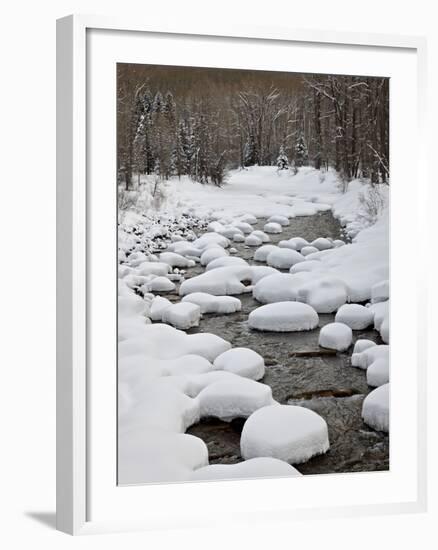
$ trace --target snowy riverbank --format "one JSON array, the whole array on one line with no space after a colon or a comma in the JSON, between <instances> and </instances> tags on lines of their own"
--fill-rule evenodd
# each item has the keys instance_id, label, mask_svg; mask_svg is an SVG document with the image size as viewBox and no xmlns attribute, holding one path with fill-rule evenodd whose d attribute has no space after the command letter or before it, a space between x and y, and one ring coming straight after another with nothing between
<instances>
[{"instance_id":1,"label":"snowy riverbank","mask_svg":"<svg viewBox=\"0 0 438 550\"><path fill-rule=\"evenodd\" d=\"M229 183L221 189L176 179L162 184L153 197L154 181L146 182L140 192L132 194L137 206L121 214L119 230L119 476L121 483L186 480L208 478L208 450L202 439L183 433L201 418L214 416L226 419L249 417L258 410L276 404L270 387L263 383L264 358L257 353L245 368L238 354L232 362L220 359L232 346L224 339L210 333L187 334L168 325L186 329L203 323L201 305L224 316L238 308L239 294L252 292L257 300L273 306L262 322L288 330L313 328L319 313L334 312L346 302L366 302L373 298L369 323L376 322L384 340L388 340L388 306L385 282L388 278L388 216L386 186L382 196L376 197L369 187L352 181L346 194L341 194L334 172L322 173L305 167L295 176L271 167L261 167L233 173ZM250 461L235 470L230 466L219 474L225 477L298 474L287 462L295 464L327 450L326 431L312 419L301 434L293 430L280 434L291 453L288 459L267 451L269 441L265 438L250 455L266 459L261 463ZM297 217L311 216L331 209L345 227L346 235L354 239L350 245L324 238L325 234L307 245L308 255L294 238L277 242L265 259L266 265L252 265L234 253L233 241L249 250L259 250L272 232L283 231L282 225ZM250 236L256 218L275 216L264 230ZM296 301L313 311L311 326L291 304ZM178 305L164 299L165 292L178 291L185 299ZM378 417L377 425L383 426L381 400L376 399L380 408L373 407L369 417ZM207 305L206 298L189 298L200 291L210 295ZM387 361L382 361L379 372L387 370ZM233 293L234 305L224 303ZM377 380L387 382L384 374ZM315 441L310 448L305 441ZM272 288L278 294L272 299Z\"/></svg>"}]
</instances>

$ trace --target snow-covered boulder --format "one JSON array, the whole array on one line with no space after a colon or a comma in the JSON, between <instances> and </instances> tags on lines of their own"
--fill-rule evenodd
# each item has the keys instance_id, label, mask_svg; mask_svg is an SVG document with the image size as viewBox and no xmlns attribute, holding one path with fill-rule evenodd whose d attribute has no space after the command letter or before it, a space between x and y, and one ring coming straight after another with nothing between
<instances>
[{"instance_id":1,"label":"snow-covered boulder","mask_svg":"<svg viewBox=\"0 0 438 550\"><path fill-rule=\"evenodd\" d=\"M223 256L225 257L220 257L215 259L211 261L207 264L206 271L209 271L221 267L225 267L237 265L249 265L243 258L237 257Z\"/></svg>"},{"instance_id":2,"label":"snow-covered boulder","mask_svg":"<svg viewBox=\"0 0 438 550\"><path fill-rule=\"evenodd\" d=\"M366 373L367 379L367 385L374 387L378 387L383 385L389 382L389 363L388 359L381 358L375 360L368 368Z\"/></svg>"},{"instance_id":3,"label":"snow-covered boulder","mask_svg":"<svg viewBox=\"0 0 438 550\"><path fill-rule=\"evenodd\" d=\"M377 345L374 341L366 339L360 339L355 342L355 344L353 350L353 354L358 354L367 349L371 347L373 347Z\"/></svg>"},{"instance_id":4,"label":"snow-covered boulder","mask_svg":"<svg viewBox=\"0 0 438 550\"><path fill-rule=\"evenodd\" d=\"M260 409L250 416L243 427L241 438L241 453L246 460L258 457L271 457L280 459L292 464L304 463L314 456L325 453L329 448L328 430L326 422L322 417L313 411L304 407L284 405L272 405Z\"/></svg>"},{"instance_id":5,"label":"snow-covered boulder","mask_svg":"<svg viewBox=\"0 0 438 550\"><path fill-rule=\"evenodd\" d=\"M389 431L389 382L373 390L364 400L362 410L362 417L365 423L376 430L387 432Z\"/></svg>"},{"instance_id":6,"label":"snow-covered boulder","mask_svg":"<svg viewBox=\"0 0 438 550\"><path fill-rule=\"evenodd\" d=\"M345 241L344 241L340 239L337 239L333 240L333 246L336 248L338 248L345 245L346 244Z\"/></svg>"},{"instance_id":7,"label":"snow-covered boulder","mask_svg":"<svg viewBox=\"0 0 438 550\"><path fill-rule=\"evenodd\" d=\"M319 320L318 315L314 309L309 305L297 302L278 302L259 307L251 312L248 318L249 327L254 329L263 331L286 332L302 331L314 329L318 324Z\"/></svg>"},{"instance_id":8,"label":"snow-covered boulder","mask_svg":"<svg viewBox=\"0 0 438 550\"><path fill-rule=\"evenodd\" d=\"M274 274L278 274L279 272L275 269L273 267L265 266L250 266L251 271L252 275L252 284L254 285L258 283L263 278Z\"/></svg>"},{"instance_id":9,"label":"snow-covered boulder","mask_svg":"<svg viewBox=\"0 0 438 550\"><path fill-rule=\"evenodd\" d=\"M254 260L257 261L262 262L266 262L267 258L270 253L274 251L279 250L279 247L275 245L269 244L262 246L255 251L254 256Z\"/></svg>"},{"instance_id":10,"label":"snow-covered boulder","mask_svg":"<svg viewBox=\"0 0 438 550\"><path fill-rule=\"evenodd\" d=\"M165 360L161 360L160 365L159 364L163 376L173 376L199 374L213 371L213 365L206 359L198 355L188 354L174 359ZM148 369L150 365L150 359L146 363Z\"/></svg>"},{"instance_id":11,"label":"snow-covered boulder","mask_svg":"<svg viewBox=\"0 0 438 550\"><path fill-rule=\"evenodd\" d=\"M160 254L160 262L166 263L172 267L185 268L193 267L197 264L192 260L189 260L183 256L179 254L172 252L164 252Z\"/></svg>"},{"instance_id":12,"label":"snow-covered boulder","mask_svg":"<svg viewBox=\"0 0 438 550\"><path fill-rule=\"evenodd\" d=\"M233 418L248 417L256 410L273 403L272 392L270 387L264 384L236 375L226 380L213 383L201 391L198 396L201 417L215 417L225 421L231 421Z\"/></svg>"},{"instance_id":13,"label":"snow-covered boulder","mask_svg":"<svg viewBox=\"0 0 438 550\"><path fill-rule=\"evenodd\" d=\"M253 227L248 223L244 222L236 222L234 225L236 228L244 234L249 234L253 231Z\"/></svg>"},{"instance_id":14,"label":"snow-covered boulder","mask_svg":"<svg viewBox=\"0 0 438 550\"><path fill-rule=\"evenodd\" d=\"M330 323L321 328L319 336L319 345L322 347L339 351L344 351L348 349L352 342L352 331L350 327L342 323L334 322L336 323Z\"/></svg>"},{"instance_id":15,"label":"snow-covered boulder","mask_svg":"<svg viewBox=\"0 0 438 550\"><path fill-rule=\"evenodd\" d=\"M281 225L282 226L289 226L290 223L288 218L286 216L280 215L273 215L268 218L268 223L276 223Z\"/></svg>"},{"instance_id":16,"label":"snow-covered boulder","mask_svg":"<svg viewBox=\"0 0 438 550\"><path fill-rule=\"evenodd\" d=\"M217 357L214 362L214 368L220 370L231 372L240 376L254 380L258 380L262 379L265 373L265 366L263 357L254 351L248 348L232 348Z\"/></svg>"},{"instance_id":17,"label":"snow-covered boulder","mask_svg":"<svg viewBox=\"0 0 438 550\"><path fill-rule=\"evenodd\" d=\"M243 222L253 225L257 223L257 219L254 215L250 214L244 214L244 215L240 217L240 222Z\"/></svg>"},{"instance_id":18,"label":"snow-covered boulder","mask_svg":"<svg viewBox=\"0 0 438 550\"><path fill-rule=\"evenodd\" d=\"M202 250L217 245L221 247L226 248L229 246L230 242L227 238L217 233L213 232L207 232L193 242L193 246Z\"/></svg>"},{"instance_id":19,"label":"snow-covered boulder","mask_svg":"<svg viewBox=\"0 0 438 550\"><path fill-rule=\"evenodd\" d=\"M347 290L343 281L335 277L329 275L325 275L321 272L310 277L308 281L304 281L297 289L297 300L309 304L319 313L331 313L335 311L347 301Z\"/></svg>"},{"instance_id":20,"label":"snow-covered boulder","mask_svg":"<svg viewBox=\"0 0 438 550\"><path fill-rule=\"evenodd\" d=\"M247 266L233 266L223 267L207 271L195 277L186 280L180 285L179 294L182 296L196 292L203 292L219 296L241 294L249 290L243 283L244 281L251 283L252 279L251 267Z\"/></svg>"},{"instance_id":21,"label":"snow-covered boulder","mask_svg":"<svg viewBox=\"0 0 438 550\"><path fill-rule=\"evenodd\" d=\"M202 254L200 258L201 258L201 265L205 266L212 261L216 259L229 256L223 247L219 246L208 247Z\"/></svg>"},{"instance_id":22,"label":"snow-covered boulder","mask_svg":"<svg viewBox=\"0 0 438 550\"><path fill-rule=\"evenodd\" d=\"M231 226L227 226L222 228L219 232L221 235L229 239L233 239L235 235L242 235L243 237L243 232L239 229L237 227Z\"/></svg>"},{"instance_id":23,"label":"snow-covered boulder","mask_svg":"<svg viewBox=\"0 0 438 550\"><path fill-rule=\"evenodd\" d=\"M261 243L266 243L270 242L270 237L264 232L260 230L255 230L250 234L258 238L263 242Z\"/></svg>"},{"instance_id":24,"label":"snow-covered boulder","mask_svg":"<svg viewBox=\"0 0 438 550\"><path fill-rule=\"evenodd\" d=\"M241 243L245 241L245 236L243 234L237 233L233 236L233 241L236 243Z\"/></svg>"},{"instance_id":25,"label":"snow-covered boulder","mask_svg":"<svg viewBox=\"0 0 438 550\"><path fill-rule=\"evenodd\" d=\"M241 310L241 303L238 298L230 296L216 296L201 292L197 292L186 295L182 298L182 302L189 302L199 306L202 314L207 313L229 314Z\"/></svg>"},{"instance_id":26,"label":"snow-covered boulder","mask_svg":"<svg viewBox=\"0 0 438 550\"><path fill-rule=\"evenodd\" d=\"M384 280L380 282L375 284L371 288L371 301L373 304L376 303L383 302L389 299L389 280Z\"/></svg>"},{"instance_id":27,"label":"snow-covered boulder","mask_svg":"<svg viewBox=\"0 0 438 550\"><path fill-rule=\"evenodd\" d=\"M326 238L321 237L316 239L310 243L310 245L318 249L319 251L326 250L333 248L333 242Z\"/></svg>"},{"instance_id":28,"label":"snow-covered boulder","mask_svg":"<svg viewBox=\"0 0 438 550\"><path fill-rule=\"evenodd\" d=\"M310 246L306 246L302 248L300 252L305 257L311 254L318 252L318 250L316 247Z\"/></svg>"},{"instance_id":29,"label":"snow-covered boulder","mask_svg":"<svg viewBox=\"0 0 438 550\"><path fill-rule=\"evenodd\" d=\"M179 302L181 303L174 304L164 310L162 318L163 322L173 325L176 329L186 330L192 327L198 326L201 316L201 311L198 305L188 302Z\"/></svg>"},{"instance_id":30,"label":"snow-covered boulder","mask_svg":"<svg viewBox=\"0 0 438 550\"><path fill-rule=\"evenodd\" d=\"M247 236L244 242L245 242L245 245L250 246L259 246L261 245L263 241L258 237L256 235L250 234L252 235Z\"/></svg>"},{"instance_id":31,"label":"snow-covered boulder","mask_svg":"<svg viewBox=\"0 0 438 550\"><path fill-rule=\"evenodd\" d=\"M323 271L321 262L317 260L310 260L306 259L306 260L307 261L296 264L290 268L290 273L293 274L308 271L306 272L314 271L318 270Z\"/></svg>"},{"instance_id":32,"label":"snow-covered boulder","mask_svg":"<svg viewBox=\"0 0 438 550\"><path fill-rule=\"evenodd\" d=\"M370 309L358 304L345 304L339 308L336 314L335 319L336 322L343 323L349 326L353 330L362 330L373 324L374 316Z\"/></svg>"},{"instance_id":33,"label":"snow-covered boulder","mask_svg":"<svg viewBox=\"0 0 438 550\"><path fill-rule=\"evenodd\" d=\"M143 262L138 266L137 271L137 275L144 276L154 275L159 276L166 276L169 272L171 268L167 263L159 262Z\"/></svg>"},{"instance_id":34,"label":"snow-covered boulder","mask_svg":"<svg viewBox=\"0 0 438 550\"><path fill-rule=\"evenodd\" d=\"M280 241L279 246L281 247L294 249L295 250L301 251L303 247L308 246L309 244L307 240L301 237L294 237L286 241Z\"/></svg>"},{"instance_id":35,"label":"snow-covered boulder","mask_svg":"<svg viewBox=\"0 0 438 550\"><path fill-rule=\"evenodd\" d=\"M360 353L356 353L352 355L351 360L352 366L364 369L367 369L375 360L379 359L383 359L389 361L389 345L376 345L366 349Z\"/></svg>"},{"instance_id":36,"label":"snow-covered boulder","mask_svg":"<svg viewBox=\"0 0 438 550\"><path fill-rule=\"evenodd\" d=\"M268 265L280 269L290 269L294 265L301 262L305 262L305 258L298 252L294 250L286 248L279 248L269 253L266 260Z\"/></svg>"},{"instance_id":37,"label":"snow-covered boulder","mask_svg":"<svg viewBox=\"0 0 438 550\"><path fill-rule=\"evenodd\" d=\"M296 275L281 273L277 273L263 278L254 286L253 295L256 300L262 303L270 303L284 301L295 301L297 296L297 288L304 278L296 279Z\"/></svg>"},{"instance_id":38,"label":"snow-covered boulder","mask_svg":"<svg viewBox=\"0 0 438 550\"><path fill-rule=\"evenodd\" d=\"M213 480L244 479L248 479L274 477L286 477L301 476L302 474L292 466L283 460L267 457L260 457L233 464L214 464L202 467L192 473L190 478L192 481Z\"/></svg>"},{"instance_id":39,"label":"snow-covered boulder","mask_svg":"<svg viewBox=\"0 0 438 550\"><path fill-rule=\"evenodd\" d=\"M374 304L368 306L369 310L373 313L374 317L374 328L379 331L383 322L385 318L389 317L389 300L382 302L378 302Z\"/></svg>"},{"instance_id":40,"label":"snow-covered boulder","mask_svg":"<svg viewBox=\"0 0 438 550\"><path fill-rule=\"evenodd\" d=\"M282 232L282 225L278 223L271 222L264 225L264 232L270 234L278 234Z\"/></svg>"},{"instance_id":41,"label":"snow-covered boulder","mask_svg":"<svg viewBox=\"0 0 438 550\"><path fill-rule=\"evenodd\" d=\"M145 286L148 292L168 292L172 291L176 288L175 284L166 277L162 276L158 276L153 279L148 283Z\"/></svg>"},{"instance_id":42,"label":"snow-covered boulder","mask_svg":"<svg viewBox=\"0 0 438 550\"><path fill-rule=\"evenodd\" d=\"M195 470L208 465L208 450L206 444L199 438L185 433L170 433L156 429L132 430L119 434L118 447L118 482L122 485L129 485L144 482L165 482L186 481Z\"/></svg>"},{"instance_id":43,"label":"snow-covered boulder","mask_svg":"<svg viewBox=\"0 0 438 550\"><path fill-rule=\"evenodd\" d=\"M163 312L173 304L167 299L163 297L158 296L153 299L151 304L150 311L150 318L154 321L163 321Z\"/></svg>"},{"instance_id":44,"label":"snow-covered boulder","mask_svg":"<svg viewBox=\"0 0 438 550\"><path fill-rule=\"evenodd\" d=\"M167 246L167 251L176 253L181 255L185 257L189 256L198 257L202 254L202 249L194 246L193 243L192 243L185 240L181 241L177 241L172 243Z\"/></svg>"},{"instance_id":45,"label":"snow-covered boulder","mask_svg":"<svg viewBox=\"0 0 438 550\"><path fill-rule=\"evenodd\" d=\"M384 319L380 327L380 334L383 341L387 344L389 343L390 337L390 332L389 313Z\"/></svg>"},{"instance_id":46,"label":"snow-covered boulder","mask_svg":"<svg viewBox=\"0 0 438 550\"><path fill-rule=\"evenodd\" d=\"M208 333L200 333L187 335L184 331L178 330L167 324L156 323L144 325L144 333L140 336L135 336L119 343L119 357L142 354L159 359L172 359L189 354L199 355L212 362L218 355L231 348L231 344L225 340L214 334Z\"/></svg>"}]
</instances>

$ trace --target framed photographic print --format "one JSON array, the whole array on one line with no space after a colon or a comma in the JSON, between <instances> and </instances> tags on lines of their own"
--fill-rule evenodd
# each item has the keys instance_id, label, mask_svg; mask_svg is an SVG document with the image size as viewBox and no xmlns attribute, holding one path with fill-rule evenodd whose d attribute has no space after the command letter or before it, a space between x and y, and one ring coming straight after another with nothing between
<instances>
[{"instance_id":1,"label":"framed photographic print","mask_svg":"<svg viewBox=\"0 0 438 550\"><path fill-rule=\"evenodd\" d=\"M219 516L224 522L422 510L426 504L424 327L421 319L426 295L418 262L408 259L407 251L419 251L423 240L424 179L423 175L424 42L418 38L356 35L274 29L153 29L137 22L73 16L58 21L58 226L57 509L59 529L73 534L112 530L215 524Z\"/></svg>"}]
</instances>

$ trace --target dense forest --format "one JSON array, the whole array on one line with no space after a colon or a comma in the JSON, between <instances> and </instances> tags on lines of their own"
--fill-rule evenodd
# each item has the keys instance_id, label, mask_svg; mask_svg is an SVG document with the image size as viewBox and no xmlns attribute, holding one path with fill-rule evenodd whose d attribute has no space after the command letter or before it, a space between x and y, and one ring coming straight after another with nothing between
<instances>
[{"instance_id":1,"label":"dense forest","mask_svg":"<svg viewBox=\"0 0 438 550\"><path fill-rule=\"evenodd\" d=\"M153 174L162 179L186 175L198 182L220 185L226 181L227 170L254 165L277 165L279 169L297 170L300 166L311 165L318 169L335 168L342 183L358 177L369 179L371 183L389 183L389 82L388 78L282 73L237 70L117 64L118 179L128 190L144 174Z\"/></svg>"}]
</instances>

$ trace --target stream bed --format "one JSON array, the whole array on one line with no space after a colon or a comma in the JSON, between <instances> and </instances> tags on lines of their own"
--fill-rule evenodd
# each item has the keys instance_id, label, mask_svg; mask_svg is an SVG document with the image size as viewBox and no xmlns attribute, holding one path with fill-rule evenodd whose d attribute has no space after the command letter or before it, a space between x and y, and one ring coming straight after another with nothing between
<instances>
[{"instance_id":1,"label":"stream bed","mask_svg":"<svg viewBox=\"0 0 438 550\"><path fill-rule=\"evenodd\" d=\"M242 303L242 311L233 314L223 315L211 314L203 316L199 327L191 329L187 333L208 332L218 335L231 343L233 347L248 347L259 353L265 359L266 373L261 382L271 387L274 399L283 404L300 405L314 410L327 421L329 433L330 449L327 453L295 466L302 474L312 474L389 470L389 434L372 430L361 419L362 400L372 389L367 385L365 371L350 366L351 347L346 353L338 353L320 348L318 344L319 328L306 332L284 333L255 331L249 328L247 322L249 313L261 305L249 293L238 296ZM229 423L211 417L189 428L187 432L200 438L208 445L210 464L232 464L243 460L240 454L240 434L246 419L236 419ZM341 226L328 210L312 216L292 218L281 234L270 235L272 244L296 236L304 237L310 242L318 237L343 238ZM248 247L241 243L232 243L238 256L255 265L266 265L252 260L256 247ZM366 338L382 344L380 335L373 329L353 332L354 343L357 339ZM334 314L319 314L319 327L334 321ZM204 268L198 265L186 272L186 279L203 272ZM267 220L259 219L253 229L262 229ZM180 301L176 293L166 296L173 301Z\"/></svg>"}]
</instances>

